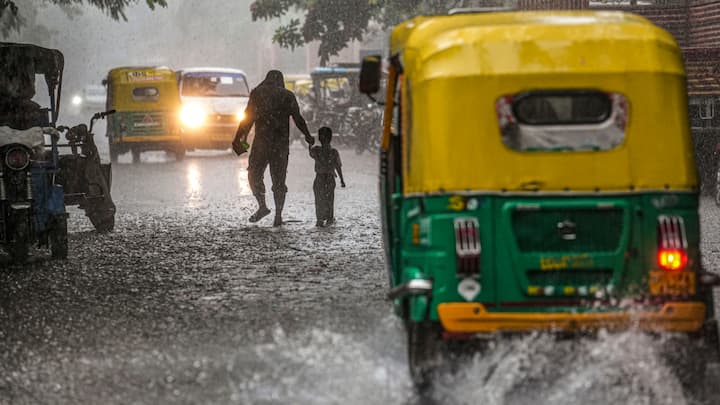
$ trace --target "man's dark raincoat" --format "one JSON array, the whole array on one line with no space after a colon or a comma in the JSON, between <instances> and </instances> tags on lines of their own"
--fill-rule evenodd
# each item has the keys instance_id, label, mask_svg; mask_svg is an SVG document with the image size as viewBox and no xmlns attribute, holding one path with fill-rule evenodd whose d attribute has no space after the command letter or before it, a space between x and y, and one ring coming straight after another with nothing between
<instances>
[{"instance_id":1,"label":"man's dark raincoat","mask_svg":"<svg viewBox=\"0 0 720 405\"><path fill-rule=\"evenodd\" d=\"M305 136L307 142L313 144L314 140L310 134L306 123L300 113L298 104L294 94L284 87L284 79L281 71L273 70L268 72L266 79L250 93L249 102L245 111L245 119L239 124L237 138L245 139L254 123L255 129L255 136L249 158L248 177L251 189L262 207L264 203L265 188L264 183L264 172L269 164L272 184L272 189L276 204L276 216L281 214L287 188L285 184L289 152L289 121L291 117L297 127Z\"/></svg>"}]
</instances>

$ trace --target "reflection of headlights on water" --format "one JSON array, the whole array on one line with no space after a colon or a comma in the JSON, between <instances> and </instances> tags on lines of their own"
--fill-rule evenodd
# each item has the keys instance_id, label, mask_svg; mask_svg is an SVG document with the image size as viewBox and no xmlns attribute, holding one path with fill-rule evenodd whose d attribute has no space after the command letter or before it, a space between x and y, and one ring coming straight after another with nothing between
<instances>
[{"instance_id":1,"label":"reflection of headlights on water","mask_svg":"<svg viewBox=\"0 0 720 405\"><path fill-rule=\"evenodd\" d=\"M201 126L204 122L206 117L206 113L200 106L196 105L187 105L183 106L180 112L180 119L183 124L190 128L196 128Z\"/></svg>"},{"instance_id":2,"label":"reflection of headlights on water","mask_svg":"<svg viewBox=\"0 0 720 405\"><path fill-rule=\"evenodd\" d=\"M242 121L245 117L245 111L243 110L241 110L236 113L236 118L238 121Z\"/></svg>"},{"instance_id":3,"label":"reflection of headlights on water","mask_svg":"<svg viewBox=\"0 0 720 405\"><path fill-rule=\"evenodd\" d=\"M81 105L83 100L82 99L80 96L74 96L72 99L72 103L74 106L78 106Z\"/></svg>"}]
</instances>

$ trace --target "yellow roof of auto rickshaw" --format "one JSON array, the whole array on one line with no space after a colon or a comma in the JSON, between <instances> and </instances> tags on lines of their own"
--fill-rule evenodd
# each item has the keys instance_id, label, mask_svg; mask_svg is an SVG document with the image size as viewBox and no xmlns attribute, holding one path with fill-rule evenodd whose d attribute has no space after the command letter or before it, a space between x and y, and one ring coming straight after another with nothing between
<instances>
[{"instance_id":1,"label":"yellow roof of auto rickshaw","mask_svg":"<svg viewBox=\"0 0 720 405\"><path fill-rule=\"evenodd\" d=\"M406 155L403 190L406 194L487 190L524 191L527 185L540 184L538 191L558 192L604 190L696 190L697 182L687 115L687 99L682 54L673 37L644 18L621 12L553 12L470 14L416 18L397 27L391 35L391 51L400 56L405 78L406 121L403 148ZM533 89L588 89L621 94L628 99L629 117L622 144L611 150L592 152L517 151L503 145L495 103L501 96L518 94Z\"/></svg>"},{"instance_id":2,"label":"yellow roof of auto rickshaw","mask_svg":"<svg viewBox=\"0 0 720 405\"><path fill-rule=\"evenodd\" d=\"M575 50L584 46L593 49L604 48L606 59L604 68L608 71L659 71L683 74L683 64L670 63L664 58L635 57L627 53L629 46L640 51L634 55L645 55L644 50L654 51L661 48L672 54L679 54L680 50L672 35L639 15L616 11L537 11L529 12L473 13L437 16L420 16L400 24L393 29L390 41L390 55L402 54L406 66L415 64L419 66L424 62L446 56L452 57L456 49L478 48L479 64L467 60L466 69L439 70L434 72L424 68L423 75L462 76L469 73L513 74L518 72L531 73L536 68L540 71L546 71L547 67L544 63L534 64L533 59L538 54L528 51L523 58L518 58L518 52L509 52L507 58L501 57L503 53L490 51L492 59L482 57L484 49L491 49L543 48L543 41L567 41ZM576 64L566 68L577 71L583 67ZM597 71L598 64L587 67ZM567 55L559 55L562 63ZM616 54L617 58L607 58Z\"/></svg>"},{"instance_id":3,"label":"yellow roof of auto rickshaw","mask_svg":"<svg viewBox=\"0 0 720 405\"><path fill-rule=\"evenodd\" d=\"M136 81L150 81L154 80L158 81L171 80L176 81L176 73L168 67L162 66L125 66L111 69L108 73L108 77L116 84L125 84L132 83ZM136 73L138 80L132 80L131 76ZM143 80L139 79L142 77L146 78Z\"/></svg>"}]
</instances>

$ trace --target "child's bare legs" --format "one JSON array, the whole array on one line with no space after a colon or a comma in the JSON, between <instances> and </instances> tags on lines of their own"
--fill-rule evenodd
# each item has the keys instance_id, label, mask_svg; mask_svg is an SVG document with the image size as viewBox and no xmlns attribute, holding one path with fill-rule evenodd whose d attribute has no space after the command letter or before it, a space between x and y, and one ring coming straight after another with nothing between
<instances>
[{"instance_id":1,"label":"child's bare legs","mask_svg":"<svg viewBox=\"0 0 720 405\"><path fill-rule=\"evenodd\" d=\"M317 174L313 186L315 198L316 217L317 219L316 226L322 227L334 223L333 214L333 206L335 182L334 177L330 174Z\"/></svg>"}]
</instances>

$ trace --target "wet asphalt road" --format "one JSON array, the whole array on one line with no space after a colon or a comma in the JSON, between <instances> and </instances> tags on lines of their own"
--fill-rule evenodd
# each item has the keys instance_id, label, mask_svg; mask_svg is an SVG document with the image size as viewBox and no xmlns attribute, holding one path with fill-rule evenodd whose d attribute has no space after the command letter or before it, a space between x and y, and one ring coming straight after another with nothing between
<instances>
[{"instance_id":1,"label":"wet asphalt road","mask_svg":"<svg viewBox=\"0 0 720 405\"><path fill-rule=\"evenodd\" d=\"M247 185L247 161L223 152L193 153L180 163L162 153L143 154L143 164L131 165L127 159L114 167L113 196L118 207L116 232L98 236L80 210L70 210L70 260L52 263L43 252L28 265L0 270L0 404L154 404L158 403L269 404L403 404L416 402L406 373L404 335L383 296L387 286L380 243L376 187L377 159L342 150L348 188L336 190L336 226L324 229L315 228L312 189L312 165L298 143L292 148L285 226L271 228L272 215L255 225L245 222L255 207ZM627 333L567 343L540 335L498 344L491 357L470 359L455 375L445 377L434 397L437 403L458 404L590 403L685 404L677 382L647 336ZM705 200L703 206L703 240L706 263L720 268L717 207Z\"/></svg>"}]
</instances>

